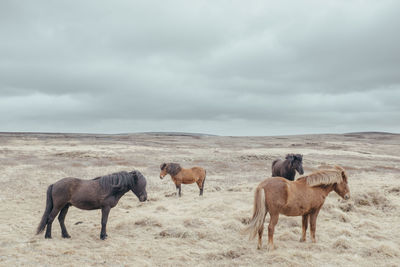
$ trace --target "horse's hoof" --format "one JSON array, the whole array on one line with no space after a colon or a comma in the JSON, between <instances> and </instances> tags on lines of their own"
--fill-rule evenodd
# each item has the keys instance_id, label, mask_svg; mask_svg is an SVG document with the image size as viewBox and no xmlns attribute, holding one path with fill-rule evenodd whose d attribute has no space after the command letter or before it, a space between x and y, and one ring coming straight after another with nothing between
<instances>
[{"instance_id":1,"label":"horse's hoof","mask_svg":"<svg viewBox=\"0 0 400 267\"><path fill-rule=\"evenodd\" d=\"M46 239L52 239L52 237L50 236L45 236Z\"/></svg>"},{"instance_id":2,"label":"horse's hoof","mask_svg":"<svg viewBox=\"0 0 400 267\"><path fill-rule=\"evenodd\" d=\"M100 235L100 239L103 240L107 239L108 235L106 234L104 235Z\"/></svg>"},{"instance_id":3,"label":"horse's hoof","mask_svg":"<svg viewBox=\"0 0 400 267\"><path fill-rule=\"evenodd\" d=\"M299 242L300 241L301 242L305 242L307 240L304 238L300 238Z\"/></svg>"},{"instance_id":4,"label":"horse's hoof","mask_svg":"<svg viewBox=\"0 0 400 267\"><path fill-rule=\"evenodd\" d=\"M65 238L69 238L67 239L71 238L71 236L67 234L68 235L64 235L61 237Z\"/></svg>"},{"instance_id":5,"label":"horse's hoof","mask_svg":"<svg viewBox=\"0 0 400 267\"><path fill-rule=\"evenodd\" d=\"M275 246L273 245L268 244L267 247L267 251L272 251L276 248L273 247Z\"/></svg>"}]
</instances>

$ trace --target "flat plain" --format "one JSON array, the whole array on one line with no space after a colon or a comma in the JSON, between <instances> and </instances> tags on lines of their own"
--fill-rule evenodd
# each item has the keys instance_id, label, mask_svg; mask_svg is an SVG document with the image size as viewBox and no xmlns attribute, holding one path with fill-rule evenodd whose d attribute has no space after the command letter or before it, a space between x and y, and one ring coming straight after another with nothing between
<instances>
[{"instance_id":1,"label":"flat plain","mask_svg":"<svg viewBox=\"0 0 400 267\"><path fill-rule=\"evenodd\" d=\"M267 266L400 266L400 135L383 133L365 133L262 137L233 137L169 134L137 134L115 135L14 133L0 133L0 266ZM308 232L306 243L300 243L301 217L280 216L274 235L276 249L270 253L266 249L267 231L264 231L264 248L256 250L257 241L239 234L251 217L254 191L257 184L271 175L271 164L274 159L283 157L288 153L302 153L305 175L317 169L339 164L348 172L351 199L345 202L333 191L327 198L317 220L316 243L311 243ZM140 170L147 180L148 201L141 204L131 191L127 193L111 211L108 222L108 240L99 240L101 211L84 211L71 207L66 218L66 226L72 238L63 240L57 219L53 225L53 238L47 241L43 235L34 234L44 210L47 186L64 177L76 177L87 179L120 171ZM204 194L201 198L196 184L182 186L182 198L175 197L175 187L168 175L163 181L159 177L159 165L164 162L178 162L184 167L201 166L207 170Z\"/></svg>"}]
</instances>

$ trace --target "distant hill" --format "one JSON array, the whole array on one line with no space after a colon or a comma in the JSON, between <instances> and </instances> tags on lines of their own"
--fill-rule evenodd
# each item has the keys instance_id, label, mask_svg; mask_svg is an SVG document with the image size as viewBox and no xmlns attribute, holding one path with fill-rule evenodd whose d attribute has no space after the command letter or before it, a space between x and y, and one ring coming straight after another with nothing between
<instances>
[{"instance_id":1,"label":"distant hill","mask_svg":"<svg viewBox=\"0 0 400 267\"><path fill-rule=\"evenodd\" d=\"M80 138L88 137L105 138L113 136L127 136L142 135L169 136L180 136L197 137L214 136L218 136L216 135L200 133L175 132L143 132L121 133L114 134L94 133L74 133L40 132L0 132L0 135L5 136L20 136L43 137L47 136L60 137L82 137Z\"/></svg>"},{"instance_id":2,"label":"distant hill","mask_svg":"<svg viewBox=\"0 0 400 267\"><path fill-rule=\"evenodd\" d=\"M158 135L167 136L199 136L197 137L204 136L218 136L216 135L200 133L196 133L178 132L142 132L138 134L142 134Z\"/></svg>"},{"instance_id":3,"label":"distant hill","mask_svg":"<svg viewBox=\"0 0 400 267\"><path fill-rule=\"evenodd\" d=\"M399 133L382 132L372 131L368 132L356 132L344 133L344 135L398 135Z\"/></svg>"}]
</instances>

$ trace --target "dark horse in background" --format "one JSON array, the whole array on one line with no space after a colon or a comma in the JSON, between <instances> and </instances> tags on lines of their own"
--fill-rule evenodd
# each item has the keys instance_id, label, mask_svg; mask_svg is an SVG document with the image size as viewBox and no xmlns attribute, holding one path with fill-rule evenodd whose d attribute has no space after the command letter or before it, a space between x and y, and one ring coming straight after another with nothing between
<instances>
[{"instance_id":1,"label":"dark horse in background","mask_svg":"<svg viewBox=\"0 0 400 267\"><path fill-rule=\"evenodd\" d=\"M120 198L130 190L140 199L138 200L142 202L147 200L146 183L146 178L137 170L130 172L120 172L95 178L91 180L84 180L70 177L61 179L48 187L47 192L46 208L40 223L37 229L37 234L42 233L47 225L45 238L51 238L51 230L53 221L59 212L58 218L61 228L63 238L70 238L64 223L65 217L70 206L74 206L80 209L88 210L101 209L102 213L100 238L103 240L107 238L106 230L106 226L110 209L116 206Z\"/></svg>"},{"instance_id":2,"label":"dark horse in background","mask_svg":"<svg viewBox=\"0 0 400 267\"><path fill-rule=\"evenodd\" d=\"M272 177L283 177L291 181L293 181L295 177L296 171L301 175L305 174L304 173L302 163L302 155L298 154L287 154L285 160L278 159L272 162Z\"/></svg>"}]
</instances>

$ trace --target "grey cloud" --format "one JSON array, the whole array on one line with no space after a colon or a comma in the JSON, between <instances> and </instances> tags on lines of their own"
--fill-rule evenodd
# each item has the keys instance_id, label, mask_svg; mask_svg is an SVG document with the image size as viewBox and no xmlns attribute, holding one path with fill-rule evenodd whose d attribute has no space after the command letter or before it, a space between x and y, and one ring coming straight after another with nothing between
<instances>
[{"instance_id":1,"label":"grey cloud","mask_svg":"<svg viewBox=\"0 0 400 267\"><path fill-rule=\"evenodd\" d=\"M121 1L112 3L107 1L70 1L61 3L48 1L1 1L0 7L0 131L44 131L117 132L166 130L171 131L196 131L221 134L246 134L250 135L363 130L400 131L398 124L400 89L400 38L397 33L400 19L396 12L400 7L397 1L336 1L328 4L317 1L245 3L240 1L214 2L171 1L167 4L161 1Z\"/></svg>"}]
</instances>

